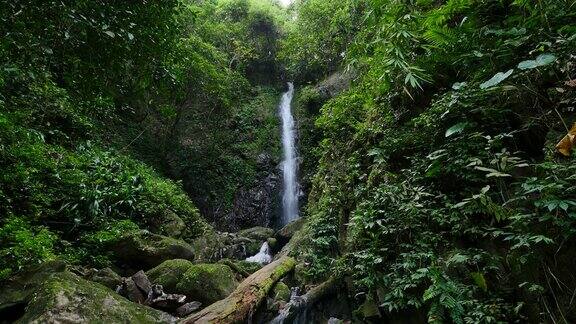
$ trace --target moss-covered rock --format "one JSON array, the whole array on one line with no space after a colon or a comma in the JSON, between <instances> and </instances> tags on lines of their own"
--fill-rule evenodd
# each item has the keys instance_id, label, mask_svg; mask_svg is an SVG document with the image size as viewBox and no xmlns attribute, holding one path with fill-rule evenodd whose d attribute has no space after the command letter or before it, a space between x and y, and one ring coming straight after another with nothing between
<instances>
[{"instance_id":1,"label":"moss-covered rock","mask_svg":"<svg viewBox=\"0 0 576 324\"><path fill-rule=\"evenodd\" d=\"M247 277L253 273L261 269L262 265L258 263L250 262L244 260L236 261L228 259L223 259L218 262L228 266L234 271L242 277Z\"/></svg>"},{"instance_id":2,"label":"moss-covered rock","mask_svg":"<svg viewBox=\"0 0 576 324\"><path fill-rule=\"evenodd\" d=\"M233 271L229 266L222 264L196 264L188 268L176 286L175 293L184 294L190 299L202 302L205 306L226 297L235 289L238 284Z\"/></svg>"},{"instance_id":3,"label":"moss-covered rock","mask_svg":"<svg viewBox=\"0 0 576 324\"><path fill-rule=\"evenodd\" d=\"M2 289L0 289L0 320L4 320L8 315L6 314L18 312L15 309L20 309L28 303L37 287L53 274L66 271L66 264L61 261L50 261L42 264L29 271L12 278L10 280L2 282ZM11 320L15 320L18 318L14 318Z\"/></svg>"},{"instance_id":4,"label":"moss-covered rock","mask_svg":"<svg viewBox=\"0 0 576 324\"><path fill-rule=\"evenodd\" d=\"M147 223L149 227L152 232L176 238L180 238L184 236L187 228L186 224L182 218L175 213L169 209L164 210L148 220Z\"/></svg>"},{"instance_id":5,"label":"moss-covered rock","mask_svg":"<svg viewBox=\"0 0 576 324\"><path fill-rule=\"evenodd\" d=\"M263 227L255 227L247 229L241 231L237 233L239 235L238 236L254 240L260 242L260 245L270 237L274 236L274 230L269 228Z\"/></svg>"},{"instance_id":6,"label":"moss-covered rock","mask_svg":"<svg viewBox=\"0 0 576 324\"><path fill-rule=\"evenodd\" d=\"M176 320L168 314L141 305L130 302L102 285L85 280L69 272L62 272L51 275L35 292L26 309L24 316L19 319L16 323L172 323Z\"/></svg>"},{"instance_id":7,"label":"moss-covered rock","mask_svg":"<svg viewBox=\"0 0 576 324\"><path fill-rule=\"evenodd\" d=\"M302 228L306 220L304 218L300 218L296 220L292 222L291 222L278 231L275 235L276 238L281 245L285 245L294 235L297 232Z\"/></svg>"},{"instance_id":8,"label":"moss-covered rock","mask_svg":"<svg viewBox=\"0 0 576 324\"><path fill-rule=\"evenodd\" d=\"M177 285L182 279L184 275L193 265L193 263L187 260L181 259L175 259L166 261L154 268L145 273L153 284L159 284L163 286L165 292L170 293L175 293L177 290Z\"/></svg>"},{"instance_id":9,"label":"moss-covered rock","mask_svg":"<svg viewBox=\"0 0 576 324\"><path fill-rule=\"evenodd\" d=\"M158 265L167 260L176 259L194 260L194 248L189 244L183 241L165 236L150 233L145 231L140 232L127 234L119 239L112 248L115 253L117 259L123 262L141 269L149 269Z\"/></svg>"},{"instance_id":10,"label":"moss-covered rock","mask_svg":"<svg viewBox=\"0 0 576 324\"><path fill-rule=\"evenodd\" d=\"M283 282L279 281L274 287L272 291L272 297L274 301L275 302L279 301L288 302L290 299L291 292L289 287Z\"/></svg>"},{"instance_id":11,"label":"moss-covered rock","mask_svg":"<svg viewBox=\"0 0 576 324\"><path fill-rule=\"evenodd\" d=\"M267 241L269 248L274 252L276 252L279 246L278 247L278 242L276 238L270 237L272 238L268 238Z\"/></svg>"},{"instance_id":12,"label":"moss-covered rock","mask_svg":"<svg viewBox=\"0 0 576 324\"><path fill-rule=\"evenodd\" d=\"M121 276L109 268L105 268L100 270L94 270L85 278L90 280L101 284L111 289L115 290L117 286L121 284L122 280Z\"/></svg>"}]
</instances>

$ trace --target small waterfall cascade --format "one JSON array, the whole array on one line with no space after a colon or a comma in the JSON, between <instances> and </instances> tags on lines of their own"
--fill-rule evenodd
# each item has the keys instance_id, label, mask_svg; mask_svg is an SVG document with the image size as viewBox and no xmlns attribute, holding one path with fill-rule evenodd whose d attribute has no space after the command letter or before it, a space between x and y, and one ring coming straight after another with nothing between
<instances>
[{"instance_id":1,"label":"small waterfall cascade","mask_svg":"<svg viewBox=\"0 0 576 324\"><path fill-rule=\"evenodd\" d=\"M294 90L294 85L288 82L288 91L283 94L280 103L279 110L282 126L282 134L283 160L282 164L283 180L283 185L282 200L283 206L282 223L285 225L293 221L299 217L298 207L298 201L300 189L297 177L298 165L298 159L296 145L296 134L295 123L291 109Z\"/></svg>"},{"instance_id":2,"label":"small waterfall cascade","mask_svg":"<svg viewBox=\"0 0 576 324\"><path fill-rule=\"evenodd\" d=\"M271 254L269 246L267 242L264 242L260 249L260 251L255 255L246 259L246 261L256 263L262 264L262 265L270 263L272 260L272 254Z\"/></svg>"}]
</instances>

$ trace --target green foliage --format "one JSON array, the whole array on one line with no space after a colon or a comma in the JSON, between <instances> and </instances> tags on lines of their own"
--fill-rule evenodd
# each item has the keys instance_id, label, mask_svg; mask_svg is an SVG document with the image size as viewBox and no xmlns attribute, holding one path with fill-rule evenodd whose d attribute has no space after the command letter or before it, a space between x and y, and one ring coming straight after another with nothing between
<instances>
[{"instance_id":1,"label":"green foliage","mask_svg":"<svg viewBox=\"0 0 576 324\"><path fill-rule=\"evenodd\" d=\"M347 7L359 10L360 24L343 32L354 35L354 40L344 48L345 58L337 68L353 65L359 77L349 89L323 104L316 122L316 131L323 134L318 146L320 160L307 208L311 241L302 247L301 257L310 264L307 270L314 282L334 273L352 278L355 294L377 301L380 310L389 316L415 310L427 313L429 322L480 323L556 320L575 316L570 304L574 283L565 267L572 268L574 234L575 194L573 158L562 159L554 154L554 145L566 134L566 128L575 118L572 107L576 96L569 81L575 78L574 60L569 53L576 39L570 21L575 14L561 7L566 1L519 2L483 1L407 1L369 0ZM560 288L552 284L553 280L570 282Z\"/></svg>"},{"instance_id":2,"label":"green foliage","mask_svg":"<svg viewBox=\"0 0 576 324\"><path fill-rule=\"evenodd\" d=\"M55 257L54 248L57 238L55 234L45 227L41 226L33 226L23 218L17 217L9 217L0 228L0 265L0 282L9 276L25 268L54 258Z\"/></svg>"},{"instance_id":3,"label":"green foliage","mask_svg":"<svg viewBox=\"0 0 576 324\"><path fill-rule=\"evenodd\" d=\"M346 0L329 2L320 0L308 0L306 1L297 1L295 5L297 18L287 24L287 36L282 40L281 49L279 56L292 76L292 79L302 83L323 77L339 68L345 51L356 31L356 26L360 17L356 8L357 1Z\"/></svg>"}]
</instances>

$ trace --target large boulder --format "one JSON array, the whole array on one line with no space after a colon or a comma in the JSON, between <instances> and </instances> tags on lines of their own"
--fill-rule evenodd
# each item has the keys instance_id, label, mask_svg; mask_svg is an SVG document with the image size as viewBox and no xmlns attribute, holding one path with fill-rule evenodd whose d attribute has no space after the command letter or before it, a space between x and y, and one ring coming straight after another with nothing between
<instances>
[{"instance_id":1,"label":"large boulder","mask_svg":"<svg viewBox=\"0 0 576 324\"><path fill-rule=\"evenodd\" d=\"M115 290L122 282L122 277L115 272L109 268L104 268L99 270L95 269L90 269L84 278L101 284L113 290Z\"/></svg>"},{"instance_id":2,"label":"large boulder","mask_svg":"<svg viewBox=\"0 0 576 324\"><path fill-rule=\"evenodd\" d=\"M165 313L129 301L102 285L81 278L69 272L61 272L49 276L35 291L29 303L23 316L16 321L16 323L171 323L175 322L175 318Z\"/></svg>"},{"instance_id":3,"label":"large boulder","mask_svg":"<svg viewBox=\"0 0 576 324\"><path fill-rule=\"evenodd\" d=\"M177 284L175 292L184 294L192 300L195 300L207 305L226 297L235 289L238 284L234 273L230 267L222 264L195 264L186 271L183 276L181 281Z\"/></svg>"},{"instance_id":4,"label":"large boulder","mask_svg":"<svg viewBox=\"0 0 576 324\"><path fill-rule=\"evenodd\" d=\"M285 226L277 232L276 231L275 237L280 245L284 245L288 243L293 236L294 236L296 232L300 231L303 226L305 222L305 218L298 218Z\"/></svg>"},{"instance_id":5,"label":"large boulder","mask_svg":"<svg viewBox=\"0 0 576 324\"><path fill-rule=\"evenodd\" d=\"M151 283L156 284L162 285L165 291L173 293L177 292L176 288L179 283L182 279L184 275L194 264L188 260L180 259L175 259L166 261L154 268L146 272L146 276L147 275Z\"/></svg>"},{"instance_id":6,"label":"large boulder","mask_svg":"<svg viewBox=\"0 0 576 324\"><path fill-rule=\"evenodd\" d=\"M167 292L186 295L188 301L198 301L205 305L208 305L229 295L235 289L238 284L235 273L230 267L224 264L193 264L186 260L171 260L163 263L147 272L148 277L152 283L162 285Z\"/></svg>"},{"instance_id":7,"label":"large boulder","mask_svg":"<svg viewBox=\"0 0 576 324\"><path fill-rule=\"evenodd\" d=\"M7 281L2 282L2 289L0 289L0 321L12 322L15 321L23 315L26 306L32 297L36 289L48 278L54 274L66 271L67 269L66 264L61 261L50 261L42 264L26 272L12 278Z\"/></svg>"},{"instance_id":8,"label":"large boulder","mask_svg":"<svg viewBox=\"0 0 576 324\"><path fill-rule=\"evenodd\" d=\"M252 227L254 228L249 228L238 232L238 236L258 241L261 243L265 241L270 237L274 236L274 230L270 228L262 227Z\"/></svg>"},{"instance_id":9,"label":"large boulder","mask_svg":"<svg viewBox=\"0 0 576 324\"><path fill-rule=\"evenodd\" d=\"M146 231L140 232L127 234L119 239L112 248L118 260L123 262L136 268L140 268L149 269L158 265L167 260L176 259L194 260L194 248L189 244L183 241L165 236L150 233Z\"/></svg>"},{"instance_id":10,"label":"large boulder","mask_svg":"<svg viewBox=\"0 0 576 324\"><path fill-rule=\"evenodd\" d=\"M152 217L147 220L147 224L152 232L176 238L180 238L185 236L187 227L185 221L181 218L174 212L168 209L167 209Z\"/></svg>"}]
</instances>

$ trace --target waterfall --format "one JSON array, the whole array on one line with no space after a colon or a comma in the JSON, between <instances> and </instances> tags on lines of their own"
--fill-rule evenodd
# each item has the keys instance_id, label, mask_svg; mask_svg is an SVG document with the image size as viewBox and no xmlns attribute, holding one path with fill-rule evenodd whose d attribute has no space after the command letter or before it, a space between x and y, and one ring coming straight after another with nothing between
<instances>
[{"instance_id":1,"label":"waterfall","mask_svg":"<svg viewBox=\"0 0 576 324\"><path fill-rule=\"evenodd\" d=\"M279 107L282 126L282 142L284 159L282 163L283 181L283 209L282 220L283 224L287 224L299 217L298 208L298 199L300 188L297 180L298 158L295 144L296 136L295 123L291 111L291 107L294 91L294 87L292 83L288 83L288 91L283 94Z\"/></svg>"}]
</instances>

